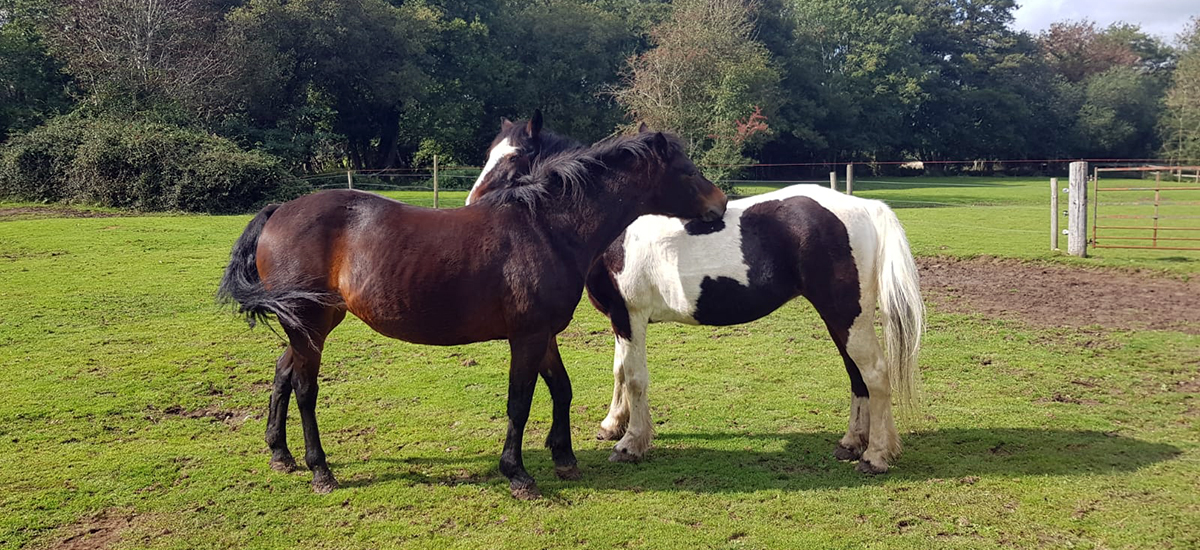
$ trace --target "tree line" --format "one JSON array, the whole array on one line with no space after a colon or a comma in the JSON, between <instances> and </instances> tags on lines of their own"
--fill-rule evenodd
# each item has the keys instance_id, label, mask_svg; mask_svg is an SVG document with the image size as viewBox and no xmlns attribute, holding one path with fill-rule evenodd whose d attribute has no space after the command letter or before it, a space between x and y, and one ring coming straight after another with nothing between
<instances>
[{"instance_id":1,"label":"tree line","mask_svg":"<svg viewBox=\"0 0 1200 550\"><path fill-rule=\"evenodd\" d=\"M524 117L540 107L553 129L582 140L594 141L639 121L678 133L713 170L747 161L798 162L977 159L1131 158L1200 159L1200 27L1194 17L1177 40L1168 41L1125 23L1101 28L1088 21L1064 21L1037 35L1013 29L1013 0L450 0L0 0L0 143L65 118L177 128L226 140L243 150L267 156L292 173L425 166L435 154L450 163L477 164L503 117Z\"/></svg>"}]
</instances>

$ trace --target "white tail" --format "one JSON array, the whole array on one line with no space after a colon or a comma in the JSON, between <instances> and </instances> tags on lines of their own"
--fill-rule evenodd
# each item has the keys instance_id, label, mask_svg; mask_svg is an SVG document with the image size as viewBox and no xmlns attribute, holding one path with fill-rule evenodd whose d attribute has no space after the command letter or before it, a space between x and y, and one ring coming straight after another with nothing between
<instances>
[{"instance_id":1,"label":"white tail","mask_svg":"<svg viewBox=\"0 0 1200 550\"><path fill-rule=\"evenodd\" d=\"M881 201L872 217L878 234L876 262L879 306L881 310L887 367L893 391L902 410L910 407L915 403L919 378L917 364L925 322L925 310L920 291L918 271L904 230L894 212Z\"/></svg>"}]
</instances>

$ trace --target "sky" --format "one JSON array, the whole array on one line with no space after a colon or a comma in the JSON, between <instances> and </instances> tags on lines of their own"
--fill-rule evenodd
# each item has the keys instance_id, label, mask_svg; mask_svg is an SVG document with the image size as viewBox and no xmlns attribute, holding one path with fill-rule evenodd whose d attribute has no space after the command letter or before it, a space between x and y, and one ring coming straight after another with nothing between
<instances>
[{"instance_id":1,"label":"sky","mask_svg":"<svg viewBox=\"0 0 1200 550\"><path fill-rule=\"evenodd\" d=\"M1144 31L1157 35L1169 42L1174 42L1175 36L1183 30L1189 18L1193 16L1200 16L1200 1L1191 0L1018 0L1020 8L1014 12L1016 28L1034 33L1047 29L1051 23L1064 20L1079 20L1085 18L1092 20L1101 28L1118 21L1140 24Z\"/></svg>"}]
</instances>

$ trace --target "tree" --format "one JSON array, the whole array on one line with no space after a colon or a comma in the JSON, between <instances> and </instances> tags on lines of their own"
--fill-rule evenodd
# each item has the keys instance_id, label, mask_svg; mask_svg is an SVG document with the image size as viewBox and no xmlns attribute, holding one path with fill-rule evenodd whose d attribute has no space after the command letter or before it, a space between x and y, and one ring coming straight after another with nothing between
<instances>
[{"instance_id":1,"label":"tree","mask_svg":"<svg viewBox=\"0 0 1200 550\"><path fill-rule=\"evenodd\" d=\"M1128 42L1134 39L1130 34L1130 27L1117 25L1112 36L1097 31L1093 22L1085 19L1081 21L1065 21L1052 24L1050 28L1039 35L1038 42L1047 63L1052 69L1070 82L1080 82L1093 75L1101 73L1115 66L1134 66L1140 58L1133 50Z\"/></svg>"},{"instance_id":2,"label":"tree","mask_svg":"<svg viewBox=\"0 0 1200 550\"><path fill-rule=\"evenodd\" d=\"M212 91L225 79L232 75L232 60L223 46L219 4L209 0L67 0L50 26L50 37L56 51L65 59L69 70L83 88L91 94L92 103L107 109L131 113L182 106L196 112L211 104Z\"/></svg>"},{"instance_id":3,"label":"tree","mask_svg":"<svg viewBox=\"0 0 1200 550\"><path fill-rule=\"evenodd\" d=\"M1179 37L1182 49L1169 91L1166 96L1166 108L1159 129L1164 145L1164 154L1167 159L1180 164L1192 164L1200 162L1200 18L1193 18L1188 27Z\"/></svg>"},{"instance_id":4,"label":"tree","mask_svg":"<svg viewBox=\"0 0 1200 550\"><path fill-rule=\"evenodd\" d=\"M1010 29L1015 3L1011 0L979 0L968 2L952 0L916 0L913 8L922 25L915 39L922 51L920 63L926 75L920 105L911 118L912 136L908 138L912 152L920 159L989 158L1027 158L1038 153L1043 140L1056 135L1050 123L1054 112L1050 74L1038 58L1038 49L1028 36Z\"/></svg>"},{"instance_id":5,"label":"tree","mask_svg":"<svg viewBox=\"0 0 1200 550\"><path fill-rule=\"evenodd\" d=\"M552 0L533 4L522 2L497 2L491 8L480 5L457 8L439 28L439 36L430 49L435 77L420 109L405 112L403 126L408 142L421 144L423 158L434 152L465 160L476 160L495 134L500 117L524 118L540 107L556 131L591 142L611 133L624 113L604 91L619 80L625 57L641 47L640 26L648 10L642 2L619 0L602 4L585 0Z\"/></svg>"},{"instance_id":6,"label":"tree","mask_svg":"<svg viewBox=\"0 0 1200 550\"><path fill-rule=\"evenodd\" d=\"M759 129L764 110L769 114L777 102L779 74L771 64L767 49L753 37L753 17L756 5L742 0L688 0L675 3L670 19L652 28L651 39L655 48L629 59L624 84L612 93L625 108L630 118L658 129L669 130L678 134L714 180L722 181L730 174L729 165L745 162L744 150L754 145L754 138L764 136L760 129L743 136L738 123ZM752 123L748 118L757 112L759 118Z\"/></svg>"},{"instance_id":7,"label":"tree","mask_svg":"<svg viewBox=\"0 0 1200 550\"><path fill-rule=\"evenodd\" d=\"M1079 111L1078 126L1085 155L1112 158L1146 158L1158 150L1155 125L1160 115L1161 88L1155 80L1149 78L1134 68L1118 66L1092 76L1086 81L1085 100Z\"/></svg>"},{"instance_id":8,"label":"tree","mask_svg":"<svg viewBox=\"0 0 1200 550\"><path fill-rule=\"evenodd\" d=\"M71 80L63 71L63 65L49 53L38 23L47 15L48 6L39 1L4 0L0 2L0 142L4 142L11 132L31 129L47 119L68 109L70 105Z\"/></svg>"},{"instance_id":9,"label":"tree","mask_svg":"<svg viewBox=\"0 0 1200 550\"><path fill-rule=\"evenodd\" d=\"M791 0L781 8L794 27L790 42L774 51L785 69L783 84L786 98L775 126L783 138L785 155L808 150L829 160L852 158L891 157L904 147L903 141L910 135L909 119L923 98L922 87L927 74L921 64L920 51L914 42L921 21L907 6L881 0Z\"/></svg>"},{"instance_id":10,"label":"tree","mask_svg":"<svg viewBox=\"0 0 1200 550\"><path fill-rule=\"evenodd\" d=\"M419 107L430 86L428 49L442 14L421 3L406 3L397 7L380 0L345 2L333 0L297 0L284 3L268 0L252 0L228 16L234 42L244 62L237 72L233 95L242 102L239 128L246 133L240 141L259 140L278 135L274 130L294 127L320 129L328 123L328 130L339 136L354 168L388 168L402 163L400 145L402 113ZM311 164L311 157L292 160ZM287 142L272 145L286 151Z\"/></svg>"}]
</instances>

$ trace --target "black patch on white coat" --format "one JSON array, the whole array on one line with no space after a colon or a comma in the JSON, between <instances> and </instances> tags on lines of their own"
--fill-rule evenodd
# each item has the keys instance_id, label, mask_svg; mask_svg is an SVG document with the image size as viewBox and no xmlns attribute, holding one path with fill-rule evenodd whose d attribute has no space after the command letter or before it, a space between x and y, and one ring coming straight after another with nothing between
<instances>
[{"instance_id":1,"label":"black patch on white coat","mask_svg":"<svg viewBox=\"0 0 1200 550\"><path fill-rule=\"evenodd\" d=\"M703 325L729 325L750 322L769 314L796 296L802 295L809 299L823 319L843 358L854 395L864 397L868 395L859 370L845 351L850 327L861 312L859 280L846 227L836 215L809 197L791 197L756 204L743 211L740 218L742 259L749 268L747 287L727 277L704 279L693 318Z\"/></svg>"},{"instance_id":2,"label":"black patch on white coat","mask_svg":"<svg viewBox=\"0 0 1200 550\"><path fill-rule=\"evenodd\" d=\"M684 228L688 235L702 235L716 233L725 229L726 225L724 219L708 222L698 219L694 219L686 222Z\"/></svg>"},{"instance_id":3,"label":"black patch on white coat","mask_svg":"<svg viewBox=\"0 0 1200 550\"><path fill-rule=\"evenodd\" d=\"M624 231L595 262L587 274L586 284L589 300L600 312L610 318L613 329L617 336L626 340L632 340L631 321L626 303L618 288L616 278L624 269L624 244L625 236Z\"/></svg>"}]
</instances>

